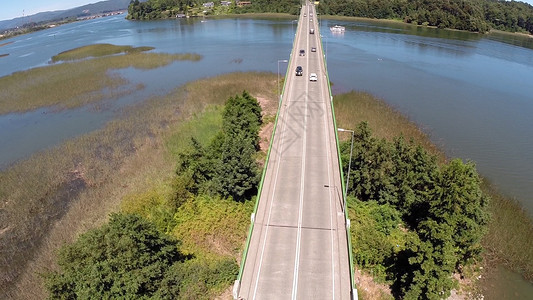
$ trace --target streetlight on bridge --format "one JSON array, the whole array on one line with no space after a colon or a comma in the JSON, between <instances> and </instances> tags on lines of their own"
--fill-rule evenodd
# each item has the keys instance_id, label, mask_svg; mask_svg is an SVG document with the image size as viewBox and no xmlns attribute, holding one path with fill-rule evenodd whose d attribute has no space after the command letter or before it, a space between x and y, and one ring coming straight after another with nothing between
<instances>
[{"instance_id":1,"label":"streetlight on bridge","mask_svg":"<svg viewBox=\"0 0 533 300\"><path fill-rule=\"evenodd\" d=\"M279 101L281 101L281 96L280 92L279 79L280 76L279 71L279 66L280 62L284 63L288 63L288 60L284 59L282 60L278 60L277 67L278 65L277 76L277 90L278 90L277 94L279 98Z\"/></svg>"},{"instance_id":2,"label":"streetlight on bridge","mask_svg":"<svg viewBox=\"0 0 533 300\"><path fill-rule=\"evenodd\" d=\"M327 36L321 35L320 36L321 38L325 38L326 40L326 50L325 55L326 65L327 63L327 59L328 45L328 41Z\"/></svg>"},{"instance_id":3,"label":"streetlight on bridge","mask_svg":"<svg viewBox=\"0 0 533 300\"><path fill-rule=\"evenodd\" d=\"M347 132L351 133L351 140L350 157L349 162L348 171L345 188L344 191L344 196L343 211L347 210L346 209L346 205L347 199L346 200L348 187L349 182L349 178L351 169L351 163L353 150L354 132L355 131L341 128L337 128L338 131L341 132Z\"/></svg>"}]
</instances>

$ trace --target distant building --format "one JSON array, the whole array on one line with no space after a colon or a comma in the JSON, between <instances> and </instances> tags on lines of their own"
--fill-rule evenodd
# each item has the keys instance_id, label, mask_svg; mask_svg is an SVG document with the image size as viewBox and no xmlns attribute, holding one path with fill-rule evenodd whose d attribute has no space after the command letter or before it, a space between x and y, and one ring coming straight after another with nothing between
<instances>
[{"instance_id":1,"label":"distant building","mask_svg":"<svg viewBox=\"0 0 533 300\"><path fill-rule=\"evenodd\" d=\"M185 14L181 13L179 14L178 15L177 13L176 18L184 18L187 16Z\"/></svg>"},{"instance_id":2,"label":"distant building","mask_svg":"<svg viewBox=\"0 0 533 300\"><path fill-rule=\"evenodd\" d=\"M221 1L221 5L224 6L229 6L233 3L230 1Z\"/></svg>"},{"instance_id":3,"label":"distant building","mask_svg":"<svg viewBox=\"0 0 533 300\"><path fill-rule=\"evenodd\" d=\"M214 6L214 2L206 2L208 3L204 3L203 6L203 7L208 8L213 8Z\"/></svg>"},{"instance_id":4,"label":"distant building","mask_svg":"<svg viewBox=\"0 0 533 300\"><path fill-rule=\"evenodd\" d=\"M239 1L238 0L237 5L242 7L243 6L251 5L253 3L250 1Z\"/></svg>"}]
</instances>

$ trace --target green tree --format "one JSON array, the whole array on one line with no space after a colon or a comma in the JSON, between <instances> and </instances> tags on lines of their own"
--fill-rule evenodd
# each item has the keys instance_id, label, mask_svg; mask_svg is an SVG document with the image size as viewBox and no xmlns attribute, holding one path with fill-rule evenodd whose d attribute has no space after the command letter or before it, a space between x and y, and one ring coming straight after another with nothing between
<instances>
[{"instance_id":1,"label":"green tree","mask_svg":"<svg viewBox=\"0 0 533 300\"><path fill-rule=\"evenodd\" d=\"M217 134L207 147L202 146L197 140L191 139L191 149L181 154L177 172L179 176L186 174L191 178L193 183L189 187L189 191L194 194L206 194L210 195L219 194L225 197L231 197L238 202L248 199L256 193L259 179L259 168L256 161L256 153L259 148L259 132L262 121L261 108L256 99L245 91L240 95L229 98L224 106L222 130Z\"/></svg>"},{"instance_id":2,"label":"green tree","mask_svg":"<svg viewBox=\"0 0 533 300\"><path fill-rule=\"evenodd\" d=\"M218 167L217 180L219 191L223 196L230 196L238 201L242 201L250 197L256 192L256 188L258 181L259 170L255 158L255 154L259 147L259 130L262 123L261 108L257 100L244 91L241 96L232 97L226 102L223 114L223 133L225 137L221 147L221 160Z\"/></svg>"},{"instance_id":3,"label":"green tree","mask_svg":"<svg viewBox=\"0 0 533 300\"><path fill-rule=\"evenodd\" d=\"M100 228L92 230L80 236L76 242L61 249L58 263L62 271L50 273L46 277L46 286L50 294L50 299L88 299L133 298L138 299L149 298L159 292L160 284L165 277L168 269L175 263L183 261L185 257L176 249L179 243L171 238L158 232L155 226L137 215L125 214L112 214L109 222ZM177 298L177 294L169 298Z\"/></svg>"},{"instance_id":4,"label":"green tree","mask_svg":"<svg viewBox=\"0 0 533 300\"><path fill-rule=\"evenodd\" d=\"M459 257L458 263L466 264L469 260L474 259L481 253L481 239L485 232L485 228L488 221L487 207L489 199L483 195L480 187L481 181L473 163L464 164L460 159L454 159L448 164L442 167L438 181L433 196L430 200L430 206L427 218L440 224L447 224L452 228L453 244Z\"/></svg>"}]
</instances>

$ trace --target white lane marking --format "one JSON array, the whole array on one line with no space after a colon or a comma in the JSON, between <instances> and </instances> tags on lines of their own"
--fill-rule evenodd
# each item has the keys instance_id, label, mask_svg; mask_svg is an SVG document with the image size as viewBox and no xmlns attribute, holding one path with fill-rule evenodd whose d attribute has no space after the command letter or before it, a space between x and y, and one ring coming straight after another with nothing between
<instances>
[{"instance_id":1,"label":"white lane marking","mask_svg":"<svg viewBox=\"0 0 533 300\"><path fill-rule=\"evenodd\" d=\"M305 78L306 85L304 101L305 101L304 120L303 128L302 155L301 164L300 199L298 217L298 223L297 238L295 259L294 272L293 282L292 299L295 300L297 296L298 288L299 266L300 257L302 225L303 209L304 188L305 182L306 156L307 123L307 119L308 109L307 101L309 89L309 82L307 78ZM307 34L309 30L309 22L306 22L307 26L306 34L306 47L309 45L309 34ZM309 55L306 56L307 69L309 69ZM309 6L307 6L308 14L309 12Z\"/></svg>"},{"instance_id":2,"label":"white lane marking","mask_svg":"<svg viewBox=\"0 0 533 300\"><path fill-rule=\"evenodd\" d=\"M271 197L268 217L266 225L262 225L266 227L265 234L261 251L260 260L253 294L252 299L256 299L259 279L260 277L262 265L263 260L265 251L266 243L270 226L270 222L272 214L272 210L274 201L274 197L277 185L278 177L280 168L281 158L283 151L285 139L287 121L283 119L286 118L289 108L288 106L284 111L284 115L280 116L280 121L282 122L282 126L281 130L282 134L280 138L280 144L279 151L277 151L278 160L276 166L273 189L271 193ZM288 97L288 102L291 102L290 97ZM291 81L291 87L292 85L292 79Z\"/></svg>"}]
</instances>

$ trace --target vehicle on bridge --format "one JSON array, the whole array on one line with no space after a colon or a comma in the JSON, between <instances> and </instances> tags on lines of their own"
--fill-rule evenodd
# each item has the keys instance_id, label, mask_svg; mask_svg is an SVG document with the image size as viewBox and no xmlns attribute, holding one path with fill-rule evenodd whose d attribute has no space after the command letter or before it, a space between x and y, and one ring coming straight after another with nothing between
<instances>
[{"instance_id":1,"label":"vehicle on bridge","mask_svg":"<svg viewBox=\"0 0 533 300\"><path fill-rule=\"evenodd\" d=\"M303 49L302 48L299 52L299 56L305 56L305 50Z\"/></svg>"},{"instance_id":2,"label":"vehicle on bridge","mask_svg":"<svg viewBox=\"0 0 533 300\"><path fill-rule=\"evenodd\" d=\"M316 47L312 47L311 50L311 52L316 52Z\"/></svg>"},{"instance_id":3,"label":"vehicle on bridge","mask_svg":"<svg viewBox=\"0 0 533 300\"><path fill-rule=\"evenodd\" d=\"M302 76L303 74L303 70L302 66L297 66L296 71L296 76Z\"/></svg>"},{"instance_id":4,"label":"vehicle on bridge","mask_svg":"<svg viewBox=\"0 0 533 300\"><path fill-rule=\"evenodd\" d=\"M310 30L310 34L314 34L314 30L312 27Z\"/></svg>"},{"instance_id":5,"label":"vehicle on bridge","mask_svg":"<svg viewBox=\"0 0 533 300\"><path fill-rule=\"evenodd\" d=\"M311 73L310 76L310 81L317 81L318 79L318 77L316 73Z\"/></svg>"}]
</instances>

